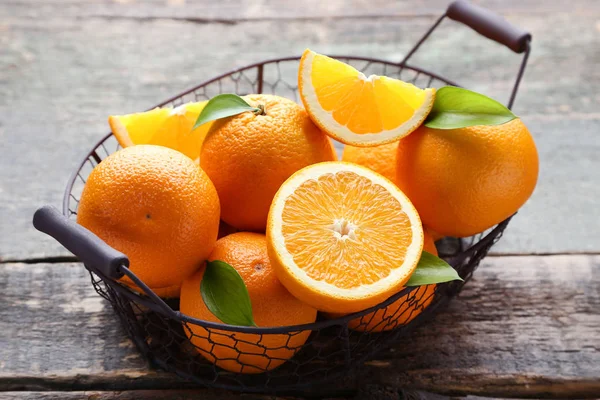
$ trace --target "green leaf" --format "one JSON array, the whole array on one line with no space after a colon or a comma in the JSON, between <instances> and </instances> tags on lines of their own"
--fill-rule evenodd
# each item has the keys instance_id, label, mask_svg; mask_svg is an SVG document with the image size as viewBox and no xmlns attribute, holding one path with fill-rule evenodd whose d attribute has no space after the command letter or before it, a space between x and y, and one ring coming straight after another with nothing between
<instances>
[{"instance_id":1,"label":"green leaf","mask_svg":"<svg viewBox=\"0 0 600 400\"><path fill-rule=\"evenodd\" d=\"M230 265L222 261L216 260L214 261L207 261L206 269L200 287L201 295L203 300L210 312L223 322L230 325L245 326L256 326L253 319L251 303L247 288L239 273Z\"/></svg>"},{"instance_id":2,"label":"green leaf","mask_svg":"<svg viewBox=\"0 0 600 400\"><path fill-rule=\"evenodd\" d=\"M462 280L457 273L455 269L442 259L430 253L423 251L416 269L405 286L419 286L423 285L441 283L456 280Z\"/></svg>"},{"instance_id":3,"label":"green leaf","mask_svg":"<svg viewBox=\"0 0 600 400\"><path fill-rule=\"evenodd\" d=\"M450 86L446 86L437 90L435 100L431 111L424 123L425 126L437 129L453 129L479 125L500 125L517 118L510 110L500 103L484 95L462 88Z\"/></svg>"},{"instance_id":4,"label":"green leaf","mask_svg":"<svg viewBox=\"0 0 600 400\"><path fill-rule=\"evenodd\" d=\"M236 115L248 111L257 112L262 111L258 108L252 107L244 99L237 95L233 94L222 94L214 97L207 103L198 117L192 130L193 130L206 123L211 121Z\"/></svg>"}]
</instances>

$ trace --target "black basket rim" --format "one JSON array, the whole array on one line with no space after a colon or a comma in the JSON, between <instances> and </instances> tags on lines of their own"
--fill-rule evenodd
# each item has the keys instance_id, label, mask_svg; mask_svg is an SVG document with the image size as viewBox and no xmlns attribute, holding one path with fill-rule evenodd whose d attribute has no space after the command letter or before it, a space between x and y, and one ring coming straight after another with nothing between
<instances>
[{"instance_id":1,"label":"black basket rim","mask_svg":"<svg viewBox=\"0 0 600 400\"><path fill-rule=\"evenodd\" d=\"M310 330L314 331L335 326L344 326L351 320L362 317L370 313L383 309L414 290L418 290L422 286L404 287L400 292L396 293L385 300L373 306L360 311L311 323L273 327L257 327L233 325L208 321L192 317L177 311L167 312L158 304L149 297L136 292L106 276L96 269L90 266L85 266L116 291L125 296L142 304L165 317L211 329L216 329L224 331L254 334L284 334ZM487 244L487 242L497 236L500 231L504 231L512 216L497 225L477 242L448 261L451 266L458 264ZM453 285L454 281L436 284L430 284L443 288ZM448 293L450 297L453 293Z\"/></svg>"},{"instance_id":2,"label":"black basket rim","mask_svg":"<svg viewBox=\"0 0 600 400\"><path fill-rule=\"evenodd\" d=\"M178 94L151 107L146 110L147 111L166 105L205 86L231 75L254 68L262 67L267 64L289 61L296 61L300 60L301 56L288 56L286 57L272 58L239 67L211 78L183 91ZM438 74L430 71L426 69L409 64L404 64L387 60L372 57L368 57L341 55L330 55L330 57L343 59L378 63L412 70L418 73L424 74L453 86L461 86L452 80L445 78ZM76 179L77 175L86 162L95 152L97 148L113 135L111 130L95 143L92 149L90 149L77 165L77 169L70 174L63 195L62 211L65 216L69 217L69 197Z\"/></svg>"},{"instance_id":3,"label":"black basket rim","mask_svg":"<svg viewBox=\"0 0 600 400\"><path fill-rule=\"evenodd\" d=\"M309 330L314 331L333 326L344 326L350 321L386 307L419 287L406 287L378 304L363 310L345 315L305 324L276 327L254 327L230 325L198 319L184 314L179 311L166 312L163 307L168 307L165 302L161 305L148 296L139 293L105 276L93 266L85 266L91 271L97 275L107 284L122 295L139 302L166 317L206 328L232 332L259 334L283 334ZM273 58L250 64L234 69L209 79L149 108L148 110L164 106L207 85L237 73L275 63L300 60L301 56L288 56L290 57ZM399 63L377 58L341 55L332 55L331 57L364 62L379 63L411 70L454 86L460 86L452 81L426 69L407 64ZM90 157L97 157L96 150L114 134L110 131L100 139L78 164L77 168L70 176L63 195L63 214L69 218L69 202L73 187L79 173ZM463 249L447 261L454 267L486 244L492 238L496 236L498 231L504 230L512 216L497 225L483 237L466 249ZM437 284L437 286L451 286L452 282Z\"/></svg>"},{"instance_id":4,"label":"black basket rim","mask_svg":"<svg viewBox=\"0 0 600 400\"><path fill-rule=\"evenodd\" d=\"M200 88L207 85L231 75L242 72L249 69L262 67L267 64L290 61L299 61L302 56L288 56L286 57L272 58L249 64L229 71L204 81L158 104L151 108L161 107L176 100L181 97L191 93ZM409 69L429 76L435 79L443 81L452 86L461 86L452 81L426 69L409 64L404 64L387 60L371 57L340 55L327 55L333 58L386 64L387 65Z\"/></svg>"}]
</instances>

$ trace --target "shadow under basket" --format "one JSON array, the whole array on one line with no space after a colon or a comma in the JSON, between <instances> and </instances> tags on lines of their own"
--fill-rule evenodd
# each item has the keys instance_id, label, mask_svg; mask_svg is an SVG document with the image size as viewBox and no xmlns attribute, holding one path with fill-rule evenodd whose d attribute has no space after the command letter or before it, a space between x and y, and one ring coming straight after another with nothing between
<instances>
[{"instance_id":1,"label":"shadow under basket","mask_svg":"<svg viewBox=\"0 0 600 400\"><path fill-rule=\"evenodd\" d=\"M111 304L127 332L138 348L154 365L200 385L250 392L291 393L316 388L320 384L348 375L356 367L369 360L431 317L454 297L469 280L479 263L501 236L510 218L484 233L467 239L446 238L437 244L440 255L450 263L464 280L435 285L428 290L424 287L407 288L375 307L347 316L329 319L321 314L315 323L291 327L264 328L232 326L193 319L179 312L178 300L162 300L129 270L127 257L113 249L90 232L75 223L79 198L91 169L120 147L110 132L90 150L70 179L65 192L62 214L50 207L42 207L33 218L35 227L52 236L81 259L90 273L94 289ZM401 79L421 87L438 87L457 84L440 76L409 64L408 60L445 17L461 22L487 37L505 45L523 56L508 105L512 106L529 54L531 36L493 13L464 1L453 3L400 63L361 57L335 56L368 75L375 74ZM299 101L297 86L298 56L261 62L219 75L156 106L177 106L188 102L206 100L220 93L271 93ZM125 274L143 289L143 294L137 293L117 281ZM228 366L246 373L230 372L215 365L209 359ZM374 310L382 321L378 323L373 321Z\"/></svg>"}]
</instances>

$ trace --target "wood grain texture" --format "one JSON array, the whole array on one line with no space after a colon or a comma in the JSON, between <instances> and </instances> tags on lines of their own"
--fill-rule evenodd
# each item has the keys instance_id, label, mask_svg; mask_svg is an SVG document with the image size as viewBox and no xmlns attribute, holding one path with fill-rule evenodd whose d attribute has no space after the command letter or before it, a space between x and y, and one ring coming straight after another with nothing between
<instances>
[{"instance_id":1,"label":"wood grain texture","mask_svg":"<svg viewBox=\"0 0 600 400\"><path fill-rule=\"evenodd\" d=\"M26 18L11 15L18 5L39 13L46 7L83 7L84 1L3 2L0 11L0 35L3 45L0 61L0 234L0 258L7 260L68 254L60 246L31 228L31 217L35 209L44 203L59 204L67 179L82 156L107 130L106 115L142 110L198 82L230 69L267 58L300 53L306 46L327 53L364 55L399 60L435 19L429 16L410 18L364 18L358 23L352 19L312 20L251 20L232 26L224 24L195 24L165 19L144 21L90 18L69 18L48 12L45 18ZM533 132L541 155L541 174L538 188L530 202L512 222L506 237L495 250L510 253L599 251L600 232L595 225L599 215L596 199L600 197L600 187L594 184L600 177L599 145L595 135L600 125L598 110L600 87L599 53L598 14L592 6L585 15L563 13L507 15L511 21L532 31L534 36L534 51L515 108ZM519 61L509 50L478 36L468 29L449 22L413 60L416 64L428 67L473 88L505 101ZM118 7L121 3L95 1L90 6Z\"/></svg>"},{"instance_id":2,"label":"wood grain texture","mask_svg":"<svg viewBox=\"0 0 600 400\"><path fill-rule=\"evenodd\" d=\"M62 392L0 392L0 400L137 400L141 399L154 400L191 400L195 399L210 400L300 400L300 398L287 396L283 397L252 394L240 394L216 390L202 390L149 390L127 391L84 391ZM359 391L351 397L329 397L321 399L328 400L406 400L410 399L415 400L502 400L497 398L470 396L462 397L451 397L415 391L401 391L374 385L366 385L364 390Z\"/></svg>"},{"instance_id":3,"label":"wood grain texture","mask_svg":"<svg viewBox=\"0 0 600 400\"><path fill-rule=\"evenodd\" d=\"M294 2L275 0L260 0L249 3L242 0L230 0L215 2L204 0L119 0L112 1L90 0L6 0L2 3L9 9L11 15L23 18L37 18L51 16L60 16L64 18L83 18L130 19L145 20L169 18L199 23L213 23L234 24L239 22L274 19L291 19L295 20L345 18L359 19L377 17L391 18L440 15L451 1L445 0L414 1L408 0L389 1L385 0L355 0L351 2L343 0L305 0L301 2ZM581 0L568 4L559 0L475 0L473 2L503 14L511 13L544 14L567 12L574 14L586 14L592 11L600 11L600 5L595 0Z\"/></svg>"},{"instance_id":4,"label":"wood grain texture","mask_svg":"<svg viewBox=\"0 0 600 400\"><path fill-rule=\"evenodd\" d=\"M126 391L75 391L71 392L67 391L59 392L0 392L0 400L138 400L142 399L147 400L190 400L194 399L213 400L300 400L297 398L272 396L268 395L240 394L218 390L200 389L202 390L148 390Z\"/></svg>"},{"instance_id":5,"label":"wood grain texture","mask_svg":"<svg viewBox=\"0 0 600 400\"><path fill-rule=\"evenodd\" d=\"M301 400L301 398L288 396L282 397L269 395L251 394L240 394L218 390L200 389L202 390L149 390L127 391L85 391L63 392L0 392L0 400L115 400L191 400L195 399L210 400ZM386 388L367 384L364 389L349 397L330 397L321 399L328 400L405 400L409 399L418 400L484 400L472 396L456 398L415 391L399 391L392 388ZM487 400L495 400L488 397Z\"/></svg>"},{"instance_id":6,"label":"wood grain texture","mask_svg":"<svg viewBox=\"0 0 600 400\"><path fill-rule=\"evenodd\" d=\"M366 383L395 388L417 389L452 395L473 395L507 397L592 397L600 393L600 301L600 256L578 256L515 257L488 257L459 297L452 302L448 310L385 353L365 365L358 376L333 383L326 395L333 396L355 391ZM44 265L6 264L0 266L0 303L7 306L0 308L0 391L35 390L133 390L193 388L170 374L150 369L126 337L108 303L95 294L88 280L87 272L77 263Z\"/></svg>"}]
</instances>

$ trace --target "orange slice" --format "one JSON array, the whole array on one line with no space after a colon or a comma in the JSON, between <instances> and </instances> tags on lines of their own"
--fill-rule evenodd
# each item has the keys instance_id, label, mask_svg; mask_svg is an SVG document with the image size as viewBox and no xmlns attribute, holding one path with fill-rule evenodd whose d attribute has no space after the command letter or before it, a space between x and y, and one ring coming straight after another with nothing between
<instances>
[{"instance_id":1,"label":"orange slice","mask_svg":"<svg viewBox=\"0 0 600 400\"><path fill-rule=\"evenodd\" d=\"M312 120L329 135L340 142L356 146L368 147L396 141L409 134L422 124L432 108L435 96L435 88L421 89L409 83L383 76L371 75L367 77L350 65L306 49L301 57L299 72L299 90L304 105Z\"/></svg>"},{"instance_id":2,"label":"orange slice","mask_svg":"<svg viewBox=\"0 0 600 400\"><path fill-rule=\"evenodd\" d=\"M183 104L175 108L156 108L149 111L125 115L110 116L108 120L112 131L121 146L126 147L142 144L148 144L164 146L179 151L198 162L202 143L212 123L205 124L192 131L192 129L197 119L207 102L207 101Z\"/></svg>"},{"instance_id":3,"label":"orange slice","mask_svg":"<svg viewBox=\"0 0 600 400\"><path fill-rule=\"evenodd\" d=\"M424 238L420 218L410 200L388 179L362 166L344 162L325 162L309 166L295 173L281 187L274 198L268 217L267 233L269 256L276 274L285 287L300 300L322 311L341 313L351 313L376 305L398 291L410 277L416 267L422 251Z\"/></svg>"}]
</instances>

